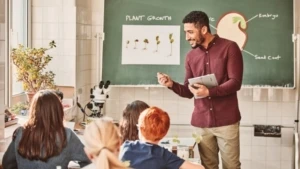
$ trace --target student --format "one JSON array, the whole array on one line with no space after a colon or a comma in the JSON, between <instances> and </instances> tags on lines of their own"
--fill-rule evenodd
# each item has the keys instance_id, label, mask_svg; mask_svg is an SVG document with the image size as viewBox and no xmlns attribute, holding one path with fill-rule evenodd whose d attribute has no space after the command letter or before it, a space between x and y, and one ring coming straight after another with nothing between
<instances>
[{"instance_id":1,"label":"student","mask_svg":"<svg viewBox=\"0 0 300 169\"><path fill-rule=\"evenodd\" d=\"M127 140L138 140L138 132L136 124L138 123L138 119L141 112L150 107L149 106L149 105L144 102L139 100L136 100L131 103L127 105L123 112L123 115L121 120L120 121L120 130L122 139L122 143Z\"/></svg>"},{"instance_id":2,"label":"student","mask_svg":"<svg viewBox=\"0 0 300 169\"><path fill-rule=\"evenodd\" d=\"M142 112L140 116L138 121L139 137L140 140L132 141L125 141L121 147L121 151L119 157L123 161L130 161L130 167L140 169L147 169L151 168L156 169L204 169L202 165L193 164L180 158L176 155L164 148L158 145L159 141L167 134L170 124L170 119L167 113L160 109L156 107L150 107Z\"/></svg>"},{"instance_id":3,"label":"student","mask_svg":"<svg viewBox=\"0 0 300 169\"><path fill-rule=\"evenodd\" d=\"M62 105L56 94L49 90L40 90L34 96L29 111L29 118L27 123L23 126L16 129L13 135L13 139L4 155L2 163L4 169L17 169L15 168L24 169L52 169L59 165L63 169L67 169L70 161L79 161L80 166L84 166L90 163L90 161L84 152L83 145L73 131L63 126L63 116L64 114Z\"/></svg>"},{"instance_id":4,"label":"student","mask_svg":"<svg viewBox=\"0 0 300 169\"><path fill-rule=\"evenodd\" d=\"M158 81L161 85L168 87L181 97L190 98L200 96L202 99L194 99L194 108L191 121L191 125L195 126L197 131L203 138L198 146L202 164L207 168L218 168L219 162L218 154L220 150L223 167L225 169L231 168L238 169L242 166L239 159L240 155L239 138L239 122L241 118L240 112L238 104L237 91L241 88L243 76L243 59L240 48L235 42L220 37L216 34L211 34L208 15L201 11L192 11L183 18L184 30L186 35L186 39L190 44L192 48L185 58L185 77L183 85L173 81L168 75L161 73L157 73ZM219 85L215 87L209 88L201 84L189 85L188 79L208 74L215 74L217 80Z\"/></svg>"},{"instance_id":5,"label":"student","mask_svg":"<svg viewBox=\"0 0 300 169\"><path fill-rule=\"evenodd\" d=\"M84 169L123 169L127 168L124 163L118 160L118 156L119 150L121 143L120 135L118 129L112 121L104 118L100 118L92 122L88 125L84 134L85 144L85 151L87 155L94 164L84 167Z\"/></svg>"}]
</instances>

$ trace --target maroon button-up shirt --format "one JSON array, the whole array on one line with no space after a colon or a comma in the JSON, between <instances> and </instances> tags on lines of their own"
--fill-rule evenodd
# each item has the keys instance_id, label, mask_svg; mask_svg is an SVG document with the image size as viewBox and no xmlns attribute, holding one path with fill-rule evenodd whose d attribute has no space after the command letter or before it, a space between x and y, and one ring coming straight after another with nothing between
<instances>
[{"instance_id":1,"label":"maroon button-up shirt","mask_svg":"<svg viewBox=\"0 0 300 169\"><path fill-rule=\"evenodd\" d=\"M172 90L182 97L192 98L193 94L188 90L188 79L209 74L214 73L219 85L209 89L209 96L201 99L194 99L194 110L192 116L191 123L193 126L205 128L206 127L218 127L233 124L240 121L241 117L238 105L237 95L237 91L241 88L243 72L243 59L240 48L238 46L235 42L221 38L216 34L215 37L209 44L207 50L201 46L191 50L186 56L185 65L185 72L186 70L184 84L182 85L176 82L173 83Z\"/></svg>"}]
</instances>

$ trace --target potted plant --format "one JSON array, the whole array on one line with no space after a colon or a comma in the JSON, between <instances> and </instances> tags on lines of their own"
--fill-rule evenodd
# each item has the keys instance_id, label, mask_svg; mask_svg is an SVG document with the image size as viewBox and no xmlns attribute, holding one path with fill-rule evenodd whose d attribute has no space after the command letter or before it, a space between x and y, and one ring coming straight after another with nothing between
<instances>
[{"instance_id":1,"label":"potted plant","mask_svg":"<svg viewBox=\"0 0 300 169\"><path fill-rule=\"evenodd\" d=\"M27 115L27 110L28 112L29 107L28 103L23 102L19 102L15 104L9 109L10 111L11 112L15 114Z\"/></svg>"},{"instance_id":2,"label":"potted plant","mask_svg":"<svg viewBox=\"0 0 300 169\"><path fill-rule=\"evenodd\" d=\"M45 71L46 67L53 58L47 54L46 55L46 51L56 47L54 40L49 43L49 48L32 48L24 47L23 45L19 45L17 48L13 48L12 51L11 56L13 64L16 66L17 76L17 81L21 81L23 86L24 90L28 96L29 102L34 94L38 91L42 89L55 89L56 87L54 81L55 74L51 71Z\"/></svg>"}]
</instances>

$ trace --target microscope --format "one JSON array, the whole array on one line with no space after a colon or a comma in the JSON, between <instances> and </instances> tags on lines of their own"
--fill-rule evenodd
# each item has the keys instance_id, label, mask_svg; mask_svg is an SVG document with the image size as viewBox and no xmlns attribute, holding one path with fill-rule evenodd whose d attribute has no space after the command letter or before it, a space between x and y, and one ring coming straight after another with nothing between
<instances>
[{"instance_id":1,"label":"microscope","mask_svg":"<svg viewBox=\"0 0 300 169\"><path fill-rule=\"evenodd\" d=\"M95 85L94 87L90 89L90 98L91 100L82 108L80 104L77 101L77 105L84 114L84 118L83 121L85 121L85 116L91 117L94 118L99 118L103 116L103 110L104 104L107 98L109 98L108 92L110 91L110 86L109 88L110 82L110 81L101 81L100 80L99 85ZM91 113L86 113L86 109L87 107L89 111L90 110Z\"/></svg>"}]
</instances>

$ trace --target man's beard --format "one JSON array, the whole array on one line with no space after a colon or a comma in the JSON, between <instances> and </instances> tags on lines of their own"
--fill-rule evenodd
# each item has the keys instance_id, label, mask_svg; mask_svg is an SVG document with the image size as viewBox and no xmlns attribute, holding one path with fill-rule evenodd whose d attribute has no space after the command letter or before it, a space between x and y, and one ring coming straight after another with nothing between
<instances>
[{"instance_id":1,"label":"man's beard","mask_svg":"<svg viewBox=\"0 0 300 169\"><path fill-rule=\"evenodd\" d=\"M192 49L198 48L200 45L201 47L201 45L205 40L204 36L200 33L199 36L199 43L195 43L197 44L193 47L192 45Z\"/></svg>"}]
</instances>

